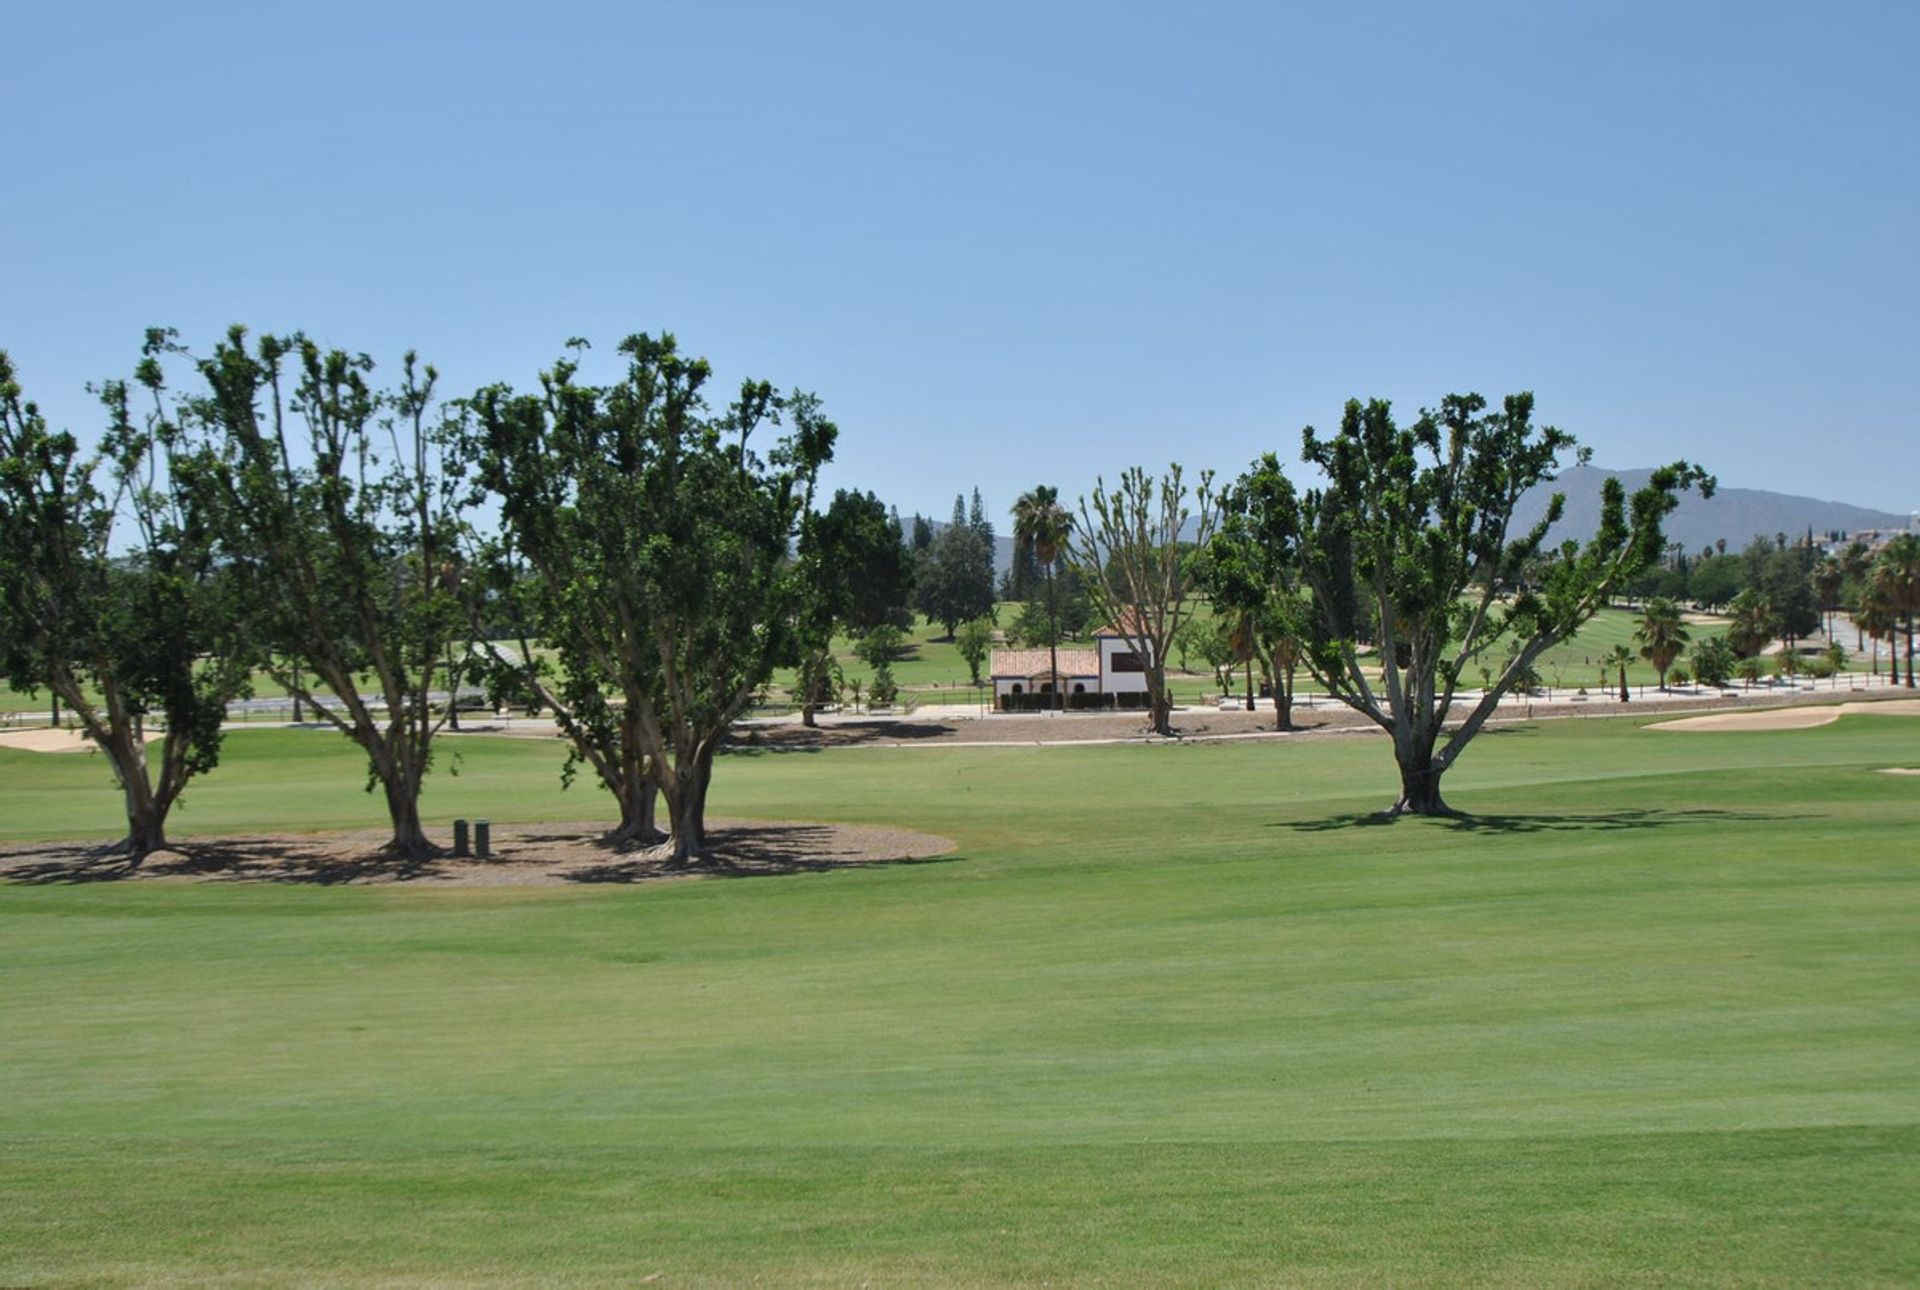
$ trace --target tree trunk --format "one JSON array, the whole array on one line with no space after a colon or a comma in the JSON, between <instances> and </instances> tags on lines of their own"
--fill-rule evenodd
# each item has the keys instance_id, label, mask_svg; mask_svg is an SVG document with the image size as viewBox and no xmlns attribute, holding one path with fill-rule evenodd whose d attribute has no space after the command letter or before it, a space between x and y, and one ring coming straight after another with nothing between
<instances>
[{"instance_id":1,"label":"tree trunk","mask_svg":"<svg viewBox=\"0 0 1920 1290\"><path fill-rule=\"evenodd\" d=\"M702 745L687 765L679 767L674 791L668 795L670 834L667 843L667 863L673 867L689 867L696 864L707 854L709 846L704 817L707 793L711 778L714 744L710 742Z\"/></svg>"},{"instance_id":2,"label":"tree trunk","mask_svg":"<svg viewBox=\"0 0 1920 1290\"><path fill-rule=\"evenodd\" d=\"M395 770L380 776L392 825L392 838L383 850L385 854L405 860L423 860L438 854L439 850L427 837L420 821L417 786L404 774Z\"/></svg>"},{"instance_id":3,"label":"tree trunk","mask_svg":"<svg viewBox=\"0 0 1920 1290\"><path fill-rule=\"evenodd\" d=\"M621 814L620 824L608 834L607 839L616 849L623 850L636 845L648 845L662 842L665 837L657 827L658 788L651 777L642 777L638 786L619 795Z\"/></svg>"},{"instance_id":4,"label":"tree trunk","mask_svg":"<svg viewBox=\"0 0 1920 1290\"><path fill-rule=\"evenodd\" d=\"M1061 709L1065 706L1064 681L1057 670L1057 653L1058 629L1052 565L1047 566L1047 578L1049 621L1049 644L1050 666L1055 690Z\"/></svg>"},{"instance_id":5,"label":"tree trunk","mask_svg":"<svg viewBox=\"0 0 1920 1290\"><path fill-rule=\"evenodd\" d=\"M168 807L156 798L148 782L144 765L136 767L115 764L116 774L121 778L127 822L127 833L124 839L112 848L113 852L127 855L136 866L150 853L168 848L165 830ZM114 755L115 763L122 761L118 755Z\"/></svg>"},{"instance_id":6,"label":"tree trunk","mask_svg":"<svg viewBox=\"0 0 1920 1290\"><path fill-rule=\"evenodd\" d=\"M1163 672L1156 663L1149 672L1149 696L1151 733L1165 737L1172 737L1171 715L1172 703Z\"/></svg>"},{"instance_id":7,"label":"tree trunk","mask_svg":"<svg viewBox=\"0 0 1920 1290\"><path fill-rule=\"evenodd\" d=\"M801 715L804 728L817 728L816 711L814 704L809 701L803 701Z\"/></svg>"},{"instance_id":8,"label":"tree trunk","mask_svg":"<svg viewBox=\"0 0 1920 1290\"><path fill-rule=\"evenodd\" d=\"M1619 696L1622 703L1630 702L1630 694L1625 669L1623 665L1619 670Z\"/></svg>"},{"instance_id":9,"label":"tree trunk","mask_svg":"<svg viewBox=\"0 0 1920 1290\"><path fill-rule=\"evenodd\" d=\"M1409 814L1424 816L1450 816L1458 814L1446 805L1440 794L1440 782L1443 771L1433 768L1430 763L1418 767L1401 767L1402 793L1388 814L1393 817Z\"/></svg>"},{"instance_id":10,"label":"tree trunk","mask_svg":"<svg viewBox=\"0 0 1920 1290\"><path fill-rule=\"evenodd\" d=\"M1906 618L1906 688L1915 689L1915 623L1913 614L1909 613Z\"/></svg>"}]
</instances>

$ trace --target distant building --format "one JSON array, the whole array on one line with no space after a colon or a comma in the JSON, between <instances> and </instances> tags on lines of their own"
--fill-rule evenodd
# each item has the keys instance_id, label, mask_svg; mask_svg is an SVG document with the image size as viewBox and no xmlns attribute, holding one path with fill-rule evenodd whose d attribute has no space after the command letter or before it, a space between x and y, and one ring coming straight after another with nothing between
<instances>
[{"instance_id":1,"label":"distant building","mask_svg":"<svg viewBox=\"0 0 1920 1290\"><path fill-rule=\"evenodd\" d=\"M1093 648L1057 649L1058 673L1053 672L1049 649L995 649L989 663L996 709L1022 708L1024 696L1063 693L1071 706L1143 706L1147 692L1146 669L1150 656L1143 658L1117 627L1105 626L1093 634Z\"/></svg>"}]
</instances>

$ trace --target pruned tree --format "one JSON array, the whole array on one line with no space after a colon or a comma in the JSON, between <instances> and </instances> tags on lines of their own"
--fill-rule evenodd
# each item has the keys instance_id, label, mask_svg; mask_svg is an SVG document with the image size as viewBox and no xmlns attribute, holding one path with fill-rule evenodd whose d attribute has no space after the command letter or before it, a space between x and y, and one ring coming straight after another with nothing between
<instances>
[{"instance_id":1,"label":"pruned tree","mask_svg":"<svg viewBox=\"0 0 1920 1290\"><path fill-rule=\"evenodd\" d=\"M1190 489L1177 462L1156 479L1137 466L1123 471L1111 492L1099 478L1090 498L1083 498L1067 547L1068 558L1082 579L1095 608L1140 658L1147 684L1151 730L1160 735L1172 735L1172 701L1166 678L1167 653L1187 616L1196 586L1193 551L1203 550L1212 539L1219 512L1210 470L1201 474L1197 488Z\"/></svg>"},{"instance_id":2,"label":"pruned tree","mask_svg":"<svg viewBox=\"0 0 1920 1290\"><path fill-rule=\"evenodd\" d=\"M218 763L226 704L248 691L250 654L229 602L230 583L214 558L202 521L177 486L170 462L180 443L179 429L160 405L162 375L154 354L168 334L152 331L135 380L154 399L152 409L135 416L127 382L109 381L96 390L108 418L98 454L84 458L73 434L51 431L36 404L25 398L10 357L0 350L0 676L22 691L50 690L110 764L123 798L128 833L112 850L137 862L167 845L166 822L190 780ZM150 724L162 726L157 755L149 747Z\"/></svg>"},{"instance_id":3,"label":"pruned tree","mask_svg":"<svg viewBox=\"0 0 1920 1290\"><path fill-rule=\"evenodd\" d=\"M468 530L459 513L463 484L446 458L453 440L435 400L436 371L407 352L395 387L375 389L370 357L324 348L300 335L250 337L236 326L210 355L194 363L207 391L181 404L182 421L199 428L201 445L179 462L187 486L217 535L222 561L242 588L235 600L250 636L268 649L271 675L366 752L370 789L382 789L391 825L388 853L412 860L436 853L420 822L419 800L447 710L434 708L438 687L457 693L472 613L469 598L478 592L463 552Z\"/></svg>"},{"instance_id":4,"label":"pruned tree","mask_svg":"<svg viewBox=\"0 0 1920 1290\"><path fill-rule=\"evenodd\" d=\"M620 816L606 840L618 849L658 841L656 775L641 720L643 699L658 688L657 650L640 616L636 571L627 556L637 528L645 531L636 474L642 455L635 428L606 416L602 392L576 380L578 360L568 356L542 374L540 393L519 395L503 385L481 389L466 405L465 429L480 488L498 499L503 526L487 562L502 607L515 628L517 650L509 655L493 641L486 646L495 667L537 695L571 745L562 778L569 784L584 763L613 798Z\"/></svg>"},{"instance_id":5,"label":"pruned tree","mask_svg":"<svg viewBox=\"0 0 1920 1290\"><path fill-rule=\"evenodd\" d=\"M778 665L797 660L797 624L809 590L801 561L792 558L820 468L830 457L837 431L810 394L782 395L765 381L746 381L735 401L716 416L704 400L710 365L681 354L673 336L637 334L620 343L627 369L617 382L597 389L576 385L571 364L560 364L564 426L558 429L554 415L498 394L494 406L518 407L522 429L495 429L484 392L476 400L489 442L484 480L502 499L503 516L524 550L551 541L588 542L595 548L572 572L575 608L593 617L595 671L619 688L623 740L629 718L640 764L657 784L669 810L668 861L694 864L710 850L704 808L721 739ZM762 459L749 444L755 430L784 422L790 430ZM541 523L535 508L563 515L566 535L529 541ZM559 463L537 461L541 435L549 435Z\"/></svg>"},{"instance_id":6,"label":"pruned tree","mask_svg":"<svg viewBox=\"0 0 1920 1290\"><path fill-rule=\"evenodd\" d=\"M1570 539L1549 553L1542 552L1546 534L1564 513L1564 494L1555 494L1539 523L1519 534L1509 532L1516 504L1529 487L1554 477L1560 455L1577 447L1571 434L1534 424L1532 395L1510 395L1496 412L1478 394L1450 395L1407 427L1398 426L1386 401L1348 402L1338 433L1323 439L1311 426L1303 432L1303 459L1324 473L1325 483L1300 495L1281 549L1312 598L1308 662L1328 691L1391 735L1402 788L1388 814L1452 814L1441 795L1441 779L1490 718L1504 695L1532 673L1540 656L1586 623L1621 585L1659 558L1665 545L1663 523L1683 489L1696 486L1710 496L1712 477L1684 462L1662 467L1629 500L1616 478L1603 484L1599 530L1584 544ZM1463 673L1501 639L1510 651L1478 701L1450 728L1446 725ZM1359 625L1369 620L1378 650L1378 690L1362 652Z\"/></svg>"}]
</instances>

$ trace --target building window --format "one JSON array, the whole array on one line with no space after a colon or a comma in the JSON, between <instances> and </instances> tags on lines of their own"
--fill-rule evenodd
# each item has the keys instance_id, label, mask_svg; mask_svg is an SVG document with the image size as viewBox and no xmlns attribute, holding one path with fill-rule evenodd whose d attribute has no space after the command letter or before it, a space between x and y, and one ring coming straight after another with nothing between
<instances>
[{"instance_id":1,"label":"building window","mask_svg":"<svg viewBox=\"0 0 1920 1290\"><path fill-rule=\"evenodd\" d=\"M1017 682L1011 685L1011 694L1015 695L1019 695L1023 693L1023 686Z\"/></svg>"},{"instance_id":2,"label":"building window","mask_svg":"<svg viewBox=\"0 0 1920 1290\"><path fill-rule=\"evenodd\" d=\"M1129 651L1116 651L1110 657L1110 670L1115 673L1141 673L1145 670L1138 653Z\"/></svg>"}]
</instances>

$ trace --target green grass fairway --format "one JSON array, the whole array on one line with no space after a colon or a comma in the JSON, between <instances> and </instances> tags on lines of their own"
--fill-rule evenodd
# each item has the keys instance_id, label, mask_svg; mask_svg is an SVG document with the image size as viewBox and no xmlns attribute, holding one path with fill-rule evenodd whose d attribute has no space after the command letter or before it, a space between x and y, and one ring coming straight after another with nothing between
<instances>
[{"instance_id":1,"label":"green grass fairway","mask_svg":"<svg viewBox=\"0 0 1920 1290\"><path fill-rule=\"evenodd\" d=\"M1393 794L1387 747L1370 736L1163 747L854 749L728 756L716 772L716 814L894 823L959 839L941 861L776 878L550 890L146 883L0 887L0 1285L405 1284L1104 1284L1901 1285L1920 1277L1920 780L1873 771L1920 764L1920 719L1862 714L1813 731L1655 736L1629 720L1558 721L1487 734L1448 783L1469 821L1359 822ZM178 832L377 824L344 741L295 731L234 735L228 765L195 790ZM428 793L429 817L592 818L598 799L556 788L557 748L477 739ZM111 832L114 803L98 760L0 751L0 831L12 837Z\"/></svg>"}]
</instances>

